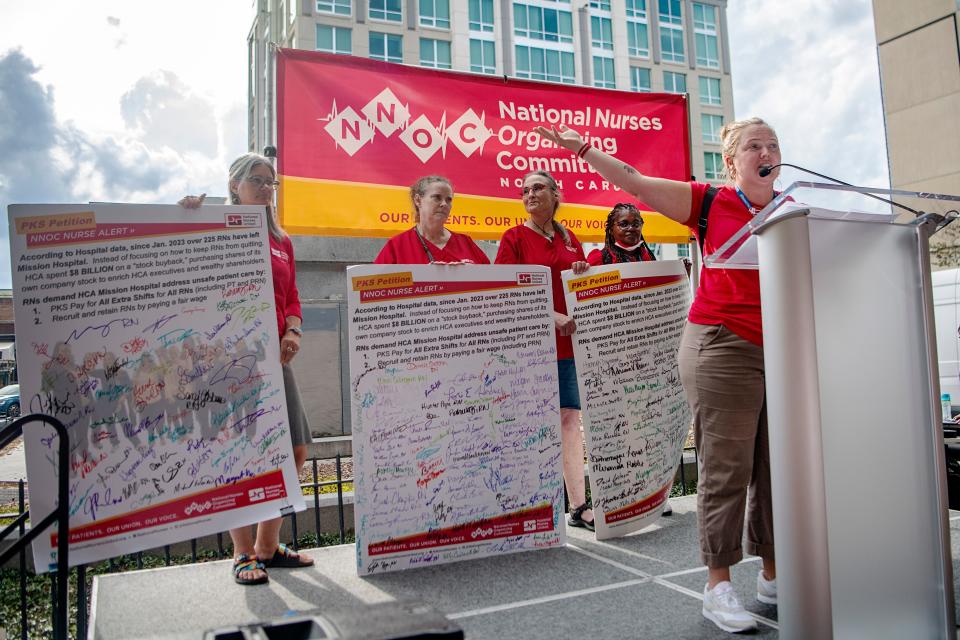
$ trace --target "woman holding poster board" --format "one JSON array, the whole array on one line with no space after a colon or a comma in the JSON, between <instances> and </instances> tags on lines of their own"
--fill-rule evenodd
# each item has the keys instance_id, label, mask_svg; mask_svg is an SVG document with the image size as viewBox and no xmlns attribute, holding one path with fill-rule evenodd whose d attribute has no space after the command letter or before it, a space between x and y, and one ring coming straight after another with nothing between
<instances>
[{"instance_id":1,"label":"woman holding poster board","mask_svg":"<svg viewBox=\"0 0 960 640\"><path fill-rule=\"evenodd\" d=\"M560 204L560 190L554 178L546 171L535 171L527 174L523 181L522 200L528 216L526 223L507 229L501 240L495 264L535 264L549 267L551 272L558 364L563 474L571 509L568 525L594 530L593 513L585 497L584 461L585 457L580 422L580 404L571 335L576 329L575 321L567 312L560 271L571 269L578 274L588 269L582 246L574 234L554 219Z\"/></svg>"},{"instance_id":2,"label":"woman holding poster board","mask_svg":"<svg viewBox=\"0 0 960 640\"><path fill-rule=\"evenodd\" d=\"M742 608L730 583L730 566L740 561L745 506L748 502L747 552L762 557L762 568L757 577L757 600L776 605L777 598L766 413L759 280L756 270L705 269L688 317L678 356L681 380L694 416L694 434L699 457L698 514L702 557L709 570L704 593L702 614L726 632L737 632L755 628L757 622ZM721 131L723 161L731 183L716 189L701 183L690 183L645 176L632 167L584 142L580 134L564 126L535 129L538 134L585 159L604 177L660 213L693 229L706 255L715 251L772 199L781 156L777 136L771 127L758 117L726 124Z\"/></svg>"},{"instance_id":3,"label":"woman holding poster board","mask_svg":"<svg viewBox=\"0 0 960 640\"><path fill-rule=\"evenodd\" d=\"M469 236L450 231L444 226L451 212L454 194L451 182L442 176L431 175L422 177L410 187L410 196L415 212L415 227L392 238L385 245L374 261L375 264L489 264L489 259Z\"/></svg>"},{"instance_id":4,"label":"woman holding poster board","mask_svg":"<svg viewBox=\"0 0 960 640\"><path fill-rule=\"evenodd\" d=\"M289 425L296 468L299 473L307 457L307 446L312 437L290 364L300 347L302 316L298 290L296 285L293 249L290 238L277 222L273 203L274 193L278 185L275 169L268 159L257 154L248 153L234 161L229 169L228 187L231 205L261 205L266 207L270 246L273 286ZM267 567L294 568L314 565L313 559L300 555L279 541L282 518L276 518L258 524L255 538L249 526L229 530L234 548L233 577L238 584L247 585L261 584L268 582ZM187 196L179 203L186 208L196 208L201 205L205 196Z\"/></svg>"}]
</instances>

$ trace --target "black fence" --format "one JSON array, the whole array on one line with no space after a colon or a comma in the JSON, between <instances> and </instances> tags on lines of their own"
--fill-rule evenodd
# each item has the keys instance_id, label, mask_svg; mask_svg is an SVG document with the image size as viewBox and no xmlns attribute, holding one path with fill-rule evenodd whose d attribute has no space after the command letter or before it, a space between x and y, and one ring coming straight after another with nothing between
<instances>
[{"instance_id":1,"label":"black fence","mask_svg":"<svg viewBox=\"0 0 960 640\"><path fill-rule=\"evenodd\" d=\"M46 577L32 576L26 567L28 548L24 547L14 553L19 556L19 570L4 569L0 562L0 593L13 593L7 582L16 582L19 605L16 621L7 616L0 617L0 628L5 627L8 638L52 637L56 639L85 638L87 634L89 591L93 576L154 567L230 558L232 554L224 544L224 533L216 534L216 549L201 549L197 539L189 540L190 552L183 558L175 557L169 544L153 553L149 551L111 558L93 567L84 565L75 567L68 572L68 580L57 580L64 571L52 572ZM288 515L293 548L298 551L303 541L314 546L339 542L343 544L353 537L345 524L344 507L344 485L353 482L353 477L343 477L343 456L339 453L329 458L308 458L311 480L300 484L307 502L313 501L312 531L301 532L296 514ZM336 532L327 540L320 523L321 489L336 486L338 527ZM28 516L26 484L21 480L18 486L18 507L16 513L0 513L0 519L15 518L15 523L7 528L19 528L22 534ZM687 495L696 491L696 481L681 462L671 495ZM49 590L45 607L51 614L41 621L31 607L38 609L37 589L40 581L46 582ZM320 480L319 465L325 461L333 461L335 473L334 480ZM695 462L696 456L693 447L684 448L684 458L688 460L691 451ZM13 439L0 441L0 450ZM61 459L66 460L67 454L61 454ZM61 477L66 477L66 471L61 471ZM66 539L65 532L59 539ZM66 562L66 553L61 556Z\"/></svg>"}]
</instances>

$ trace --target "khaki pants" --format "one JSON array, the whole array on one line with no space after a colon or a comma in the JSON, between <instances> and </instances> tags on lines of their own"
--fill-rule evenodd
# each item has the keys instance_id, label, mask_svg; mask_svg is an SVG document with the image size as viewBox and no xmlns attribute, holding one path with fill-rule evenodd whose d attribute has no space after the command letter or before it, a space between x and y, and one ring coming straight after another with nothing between
<instances>
[{"instance_id":1,"label":"khaki pants","mask_svg":"<svg viewBox=\"0 0 960 640\"><path fill-rule=\"evenodd\" d=\"M694 417L694 437L699 459L698 500L698 521L703 562L710 568L723 568L739 562L743 556L742 542L745 506L749 500L747 520L747 552L768 559L774 559L774 547L767 423L763 348L741 338L722 325L701 325L687 322L681 342L678 356L680 376Z\"/></svg>"}]
</instances>

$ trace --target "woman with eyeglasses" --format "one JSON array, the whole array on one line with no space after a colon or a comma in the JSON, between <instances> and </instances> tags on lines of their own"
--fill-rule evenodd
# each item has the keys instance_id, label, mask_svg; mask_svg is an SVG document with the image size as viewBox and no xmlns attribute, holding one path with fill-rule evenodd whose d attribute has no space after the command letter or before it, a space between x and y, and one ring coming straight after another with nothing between
<instances>
[{"instance_id":1,"label":"woman with eyeglasses","mask_svg":"<svg viewBox=\"0 0 960 640\"><path fill-rule=\"evenodd\" d=\"M532 171L525 176L521 195L528 217L524 224L507 229L501 240L495 264L531 264L548 266L551 272L558 365L563 475L571 511L567 523L571 526L594 530L593 513L585 497L584 451L580 417L580 404L571 336L577 328L574 320L567 312L560 271L571 269L578 274L589 268L582 246L574 234L554 219L561 202L560 190L553 176L545 171Z\"/></svg>"},{"instance_id":2,"label":"woman with eyeglasses","mask_svg":"<svg viewBox=\"0 0 960 640\"><path fill-rule=\"evenodd\" d=\"M452 185L447 178L435 175L423 176L410 187L410 196L414 209L415 227L390 238L374 261L375 264L489 264L490 260L469 236L450 231L444 226L451 212L454 194Z\"/></svg>"},{"instance_id":3,"label":"woman with eyeglasses","mask_svg":"<svg viewBox=\"0 0 960 640\"><path fill-rule=\"evenodd\" d=\"M263 206L268 211L266 216L270 248L274 298L280 344L280 359L282 367L289 426L296 468L299 475L307 456L307 446L312 437L293 372L289 365L300 349L302 316L298 290L296 285L294 256L291 240L278 223L273 202L277 183L275 170L268 158L249 152L235 160L229 168L228 187L231 204ZM229 531L234 547L233 573L235 581L242 585L254 585L268 582L267 568L294 568L311 566L315 562L310 558L299 554L278 541L282 519L276 518L258 524L255 538L249 526L233 529ZM198 197L187 196L178 203L187 209L198 208L204 200L205 194Z\"/></svg>"},{"instance_id":4,"label":"woman with eyeglasses","mask_svg":"<svg viewBox=\"0 0 960 640\"><path fill-rule=\"evenodd\" d=\"M762 567L757 576L756 597L761 603L777 605L777 592L765 394L764 355L758 272L738 269L705 269L685 326L678 353L679 374L694 418L694 437L699 459L697 510L702 560L708 569L701 614L726 632L740 632L756 628L756 620L743 608L731 584L731 566L741 561L744 551L761 557ZM722 157L729 182L717 188L701 183L649 177L584 141L579 133L564 126L535 129L539 135L586 160L603 177L667 217L690 228L708 254L716 250L774 199L781 153L776 132L759 117L726 123L721 131ZM743 546L745 513L747 545Z\"/></svg>"},{"instance_id":5,"label":"woman with eyeglasses","mask_svg":"<svg viewBox=\"0 0 960 640\"><path fill-rule=\"evenodd\" d=\"M647 245L642 235L643 219L637 207L628 203L617 203L609 213L605 225L605 246L601 249L595 249L588 255L587 260L590 265L598 265L655 260L655 257Z\"/></svg>"}]
</instances>

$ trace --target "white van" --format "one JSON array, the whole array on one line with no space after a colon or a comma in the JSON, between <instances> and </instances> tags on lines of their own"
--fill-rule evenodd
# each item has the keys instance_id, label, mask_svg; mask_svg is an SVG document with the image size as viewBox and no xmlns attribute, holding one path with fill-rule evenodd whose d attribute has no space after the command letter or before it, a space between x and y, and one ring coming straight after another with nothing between
<instances>
[{"instance_id":1,"label":"white van","mask_svg":"<svg viewBox=\"0 0 960 640\"><path fill-rule=\"evenodd\" d=\"M955 414L960 404L960 268L932 272L934 315L935 322L941 393L949 393Z\"/></svg>"}]
</instances>

